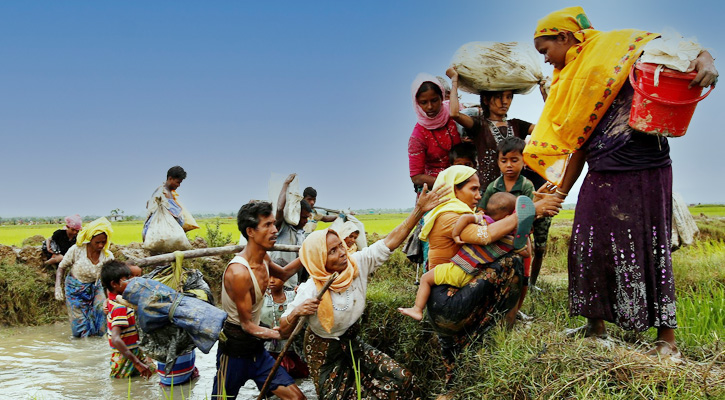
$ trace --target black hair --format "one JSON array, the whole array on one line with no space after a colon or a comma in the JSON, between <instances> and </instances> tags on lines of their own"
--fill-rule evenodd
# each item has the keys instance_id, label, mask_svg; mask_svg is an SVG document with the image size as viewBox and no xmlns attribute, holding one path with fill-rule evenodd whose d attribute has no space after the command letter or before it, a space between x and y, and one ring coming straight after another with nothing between
<instances>
[{"instance_id":1,"label":"black hair","mask_svg":"<svg viewBox=\"0 0 725 400\"><path fill-rule=\"evenodd\" d=\"M316 199L317 197L317 192L314 188L310 187L306 187L303 192L303 198L307 198L308 197Z\"/></svg>"},{"instance_id":2,"label":"black hair","mask_svg":"<svg viewBox=\"0 0 725 400\"><path fill-rule=\"evenodd\" d=\"M477 165L477 152L476 147L472 143L462 142L451 147L449 152L449 156L450 164L453 165L455 159L460 158L468 158L473 162L474 166Z\"/></svg>"},{"instance_id":3,"label":"black hair","mask_svg":"<svg viewBox=\"0 0 725 400\"><path fill-rule=\"evenodd\" d=\"M183 180L186 179L187 174L185 170L180 166L177 165L170 168L167 173L167 178L179 179Z\"/></svg>"},{"instance_id":4,"label":"black hair","mask_svg":"<svg viewBox=\"0 0 725 400\"><path fill-rule=\"evenodd\" d=\"M492 194L488 201L486 205L486 214L492 217L496 214L503 212L507 215L512 214L515 208L516 200L516 196L508 192L497 192Z\"/></svg>"},{"instance_id":5,"label":"black hair","mask_svg":"<svg viewBox=\"0 0 725 400\"><path fill-rule=\"evenodd\" d=\"M416 99L423 93L427 91L432 89L437 94L441 97L441 101L444 97L444 96L439 85L433 82L429 81L424 81L421 85L416 93L415 97Z\"/></svg>"},{"instance_id":6,"label":"black hair","mask_svg":"<svg viewBox=\"0 0 725 400\"><path fill-rule=\"evenodd\" d=\"M242 206L239 211L237 217L237 222L238 228L246 240L248 237L246 230L248 228L256 228L259 223L260 217L266 217L272 215L272 204L265 201L249 202Z\"/></svg>"},{"instance_id":7,"label":"black hair","mask_svg":"<svg viewBox=\"0 0 725 400\"><path fill-rule=\"evenodd\" d=\"M525 141L523 139L516 137L507 137L499 142L497 146L497 151L499 155L504 155L511 152L518 152L522 154L526 145Z\"/></svg>"},{"instance_id":8,"label":"black hair","mask_svg":"<svg viewBox=\"0 0 725 400\"><path fill-rule=\"evenodd\" d=\"M103 263L100 274L102 286L109 291L111 291L111 282L119 281L123 278L129 278L132 276L132 272L126 263L113 259L115 260L110 260Z\"/></svg>"},{"instance_id":9,"label":"black hair","mask_svg":"<svg viewBox=\"0 0 725 400\"><path fill-rule=\"evenodd\" d=\"M490 107L486 104L495 98L502 98L504 91L481 91L479 94L480 100L480 104L482 111L483 117L488 118L490 117Z\"/></svg>"},{"instance_id":10,"label":"black hair","mask_svg":"<svg viewBox=\"0 0 725 400\"><path fill-rule=\"evenodd\" d=\"M303 200L300 201L301 209L302 210L312 213L312 208L308 201L307 201L303 199Z\"/></svg>"}]
</instances>

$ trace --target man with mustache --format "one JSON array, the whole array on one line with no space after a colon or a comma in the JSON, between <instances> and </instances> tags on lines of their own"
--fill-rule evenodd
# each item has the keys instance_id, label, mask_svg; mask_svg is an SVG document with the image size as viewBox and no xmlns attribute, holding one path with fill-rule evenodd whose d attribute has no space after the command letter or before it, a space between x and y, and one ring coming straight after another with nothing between
<instances>
[{"instance_id":1,"label":"man with mustache","mask_svg":"<svg viewBox=\"0 0 725 400\"><path fill-rule=\"evenodd\" d=\"M212 399L223 398L234 399L247 380L253 379L260 391L275 361L264 348L263 341L271 339L281 339L278 327L266 328L259 325L264 298L270 275L286 280L297 272L303 264L297 259L291 262L284 268L272 262L267 252L275 245L278 231L275 218L272 212L272 205L268 202L251 202L241 207L237 217L238 228L248 243L244 250L232 259L224 271L222 285L221 297L222 309L228 314L219 343L217 358L217 373L212 392ZM269 387L272 393L282 399L304 399L305 397L285 370L280 368L276 373Z\"/></svg>"}]
</instances>

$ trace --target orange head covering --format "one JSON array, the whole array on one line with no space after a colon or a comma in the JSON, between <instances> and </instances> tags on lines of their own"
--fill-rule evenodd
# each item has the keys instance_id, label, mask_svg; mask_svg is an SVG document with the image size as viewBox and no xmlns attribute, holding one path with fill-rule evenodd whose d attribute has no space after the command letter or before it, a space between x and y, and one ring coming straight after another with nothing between
<instances>
[{"instance_id":1,"label":"orange head covering","mask_svg":"<svg viewBox=\"0 0 725 400\"><path fill-rule=\"evenodd\" d=\"M302 263L305 267L314 283L318 291L322 288L332 274L325 267L327 259L328 250L327 245L327 234L329 232L339 237L336 232L328 228L311 233L304 241L300 249L299 256ZM357 265L353 258L348 256L348 265L339 275L331 285L329 290L334 291L339 293L349 288L352 282L359 274L359 270ZM334 325L334 320L332 300L328 290L322 297L317 313L318 320L323 328L329 333ZM346 252L347 248L343 240L341 239Z\"/></svg>"}]
</instances>

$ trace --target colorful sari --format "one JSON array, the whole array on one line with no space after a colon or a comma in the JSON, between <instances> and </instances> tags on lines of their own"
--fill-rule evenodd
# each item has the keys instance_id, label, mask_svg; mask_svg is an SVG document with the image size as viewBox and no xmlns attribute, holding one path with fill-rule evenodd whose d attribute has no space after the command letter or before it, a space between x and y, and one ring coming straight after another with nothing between
<instances>
[{"instance_id":1,"label":"colorful sari","mask_svg":"<svg viewBox=\"0 0 725 400\"><path fill-rule=\"evenodd\" d=\"M69 316L73 336L77 337L98 336L102 336L106 331L106 317L103 311L103 305L106 298L100 280L95 282L87 283L83 283L78 280L69 274L66 278L65 282L66 304Z\"/></svg>"}]
</instances>

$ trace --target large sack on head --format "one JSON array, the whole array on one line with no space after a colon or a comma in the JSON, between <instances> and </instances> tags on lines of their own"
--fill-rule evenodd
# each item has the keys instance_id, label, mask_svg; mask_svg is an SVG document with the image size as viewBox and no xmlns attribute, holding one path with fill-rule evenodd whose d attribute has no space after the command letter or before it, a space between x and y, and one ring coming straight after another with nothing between
<instances>
[{"instance_id":1,"label":"large sack on head","mask_svg":"<svg viewBox=\"0 0 725 400\"><path fill-rule=\"evenodd\" d=\"M500 91L511 90L517 94L524 94L529 92L543 80L538 53L532 45L515 42L470 42L459 48L454 55L451 63L456 69L459 75L458 84L459 89L476 94L482 91Z\"/></svg>"},{"instance_id":2,"label":"large sack on head","mask_svg":"<svg viewBox=\"0 0 725 400\"><path fill-rule=\"evenodd\" d=\"M148 228L143 245L144 248L151 251L161 253L166 253L181 250L187 250L192 247L183 229L168 209L169 207L168 201L162 193L153 198L149 208L151 214Z\"/></svg>"},{"instance_id":3,"label":"large sack on head","mask_svg":"<svg viewBox=\"0 0 725 400\"><path fill-rule=\"evenodd\" d=\"M288 186L284 214L284 218L287 223L293 226L297 226L299 224L301 209L300 201L304 198L300 193L298 176L295 176ZM279 197L281 189L286 178L278 174L273 173L269 183L268 194L274 210L276 213L277 205L277 201Z\"/></svg>"}]
</instances>

